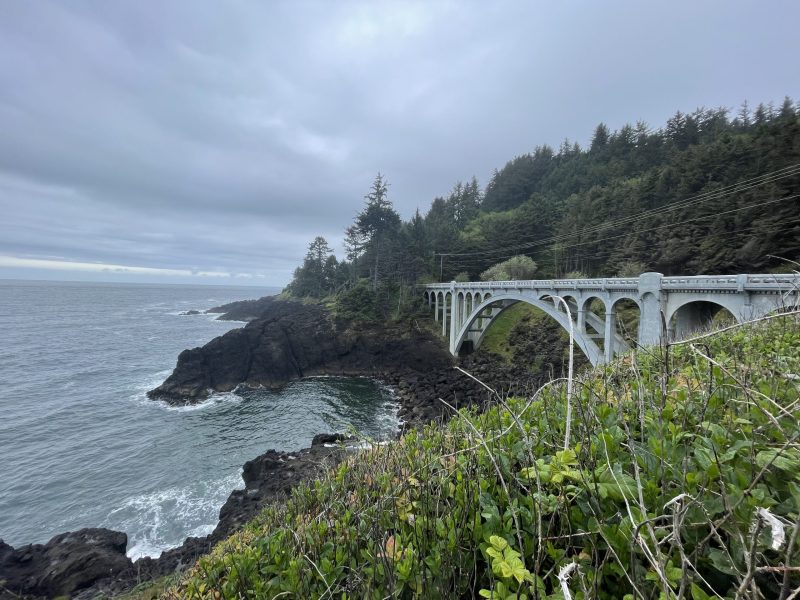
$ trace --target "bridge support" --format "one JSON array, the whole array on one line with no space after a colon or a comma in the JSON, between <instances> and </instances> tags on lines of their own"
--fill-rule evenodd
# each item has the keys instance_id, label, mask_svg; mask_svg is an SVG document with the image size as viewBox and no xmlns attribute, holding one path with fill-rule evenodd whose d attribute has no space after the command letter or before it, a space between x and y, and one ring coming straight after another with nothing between
<instances>
[{"instance_id":1,"label":"bridge support","mask_svg":"<svg viewBox=\"0 0 800 600\"><path fill-rule=\"evenodd\" d=\"M615 352L616 315L613 309L607 309L605 313L604 336L604 358L607 363L613 359Z\"/></svg>"},{"instance_id":2,"label":"bridge support","mask_svg":"<svg viewBox=\"0 0 800 600\"><path fill-rule=\"evenodd\" d=\"M640 314L639 330L638 339L639 345L645 346L660 345L663 331L662 302L661 292L662 286L662 273L645 273L639 276L638 287Z\"/></svg>"}]
</instances>

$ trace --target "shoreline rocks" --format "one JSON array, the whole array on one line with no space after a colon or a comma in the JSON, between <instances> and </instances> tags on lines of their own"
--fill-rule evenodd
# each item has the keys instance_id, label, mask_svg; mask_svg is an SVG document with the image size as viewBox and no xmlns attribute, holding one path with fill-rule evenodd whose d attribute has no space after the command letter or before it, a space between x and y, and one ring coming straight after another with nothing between
<instances>
[{"instance_id":1,"label":"shoreline rocks","mask_svg":"<svg viewBox=\"0 0 800 600\"><path fill-rule=\"evenodd\" d=\"M75 591L90 587L98 582L123 576L132 569L132 561L126 556L127 538L126 533L97 528L88 528L56 535L45 544L32 544L14 549L0 540L0 579L5 582L0 590L0 599L6 590L12 594L39 596L49 598L71 594Z\"/></svg>"}]
</instances>

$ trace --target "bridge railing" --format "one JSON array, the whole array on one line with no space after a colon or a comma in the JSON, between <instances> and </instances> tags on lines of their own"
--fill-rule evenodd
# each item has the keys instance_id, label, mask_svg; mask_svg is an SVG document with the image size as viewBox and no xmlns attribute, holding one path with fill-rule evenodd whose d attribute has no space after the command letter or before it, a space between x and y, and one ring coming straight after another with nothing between
<instances>
[{"instance_id":1,"label":"bridge railing","mask_svg":"<svg viewBox=\"0 0 800 600\"><path fill-rule=\"evenodd\" d=\"M661 289L672 291L697 291L702 290L715 291L761 291L770 292L800 290L800 275L788 274L745 274L741 275L710 275L661 277ZM432 290L484 290L511 289L518 290L527 289L550 290L636 290L639 285L639 278L586 278L579 279L487 281L427 284L421 287Z\"/></svg>"},{"instance_id":2,"label":"bridge railing","mask_svg":"<svg viewBox=\"0 0 800 600\"><path fill-rule=\"evenodd\" d=\"M708 276L704 275L696 276L664 277L661 283L662 289L673 291L687 290L756 291L784 291L800 289L800 276L789 274L743 274L739 275Z\"/></svg>"},{"instance_id":3,"label":"bridge railing","mask_svg":"<svg viewBox=\"0 0 800 600\"><path fill-rule=\"evenodd\" d=\"M451 289L451 286L458 290L473 289L496 289L500 288L509 289L601 289L605 288L624 289L635 289L638 285L638 278L594 278L590 279L567 279L545 280L518 280L498 281L458 282L454 284L448 283L426 284L425 289Z\"/></svg>"}]
</instances>

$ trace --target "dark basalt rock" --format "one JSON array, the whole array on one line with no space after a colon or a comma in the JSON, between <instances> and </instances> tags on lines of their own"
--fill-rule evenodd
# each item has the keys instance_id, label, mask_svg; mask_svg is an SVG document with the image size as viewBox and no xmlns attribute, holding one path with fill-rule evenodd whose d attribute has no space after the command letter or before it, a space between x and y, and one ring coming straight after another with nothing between
<instances>
[{"instance_id":1,"label":"dark basalt rock","mask_svg":"<svg viewBox=\"0 0 800 600\"><path fill-rule=\"evenodd\" d=\"M183 351L179 356L176 368L163 384L147 393L149 397L175 404L185 404L200 401L214 391L230 391L240 386L275 388L305 376L322 374L345 375L378 375L387 370L398 373L448 367L453 363L450 354L430 334L415 330L386 327L355 326L348 322L336 322L322 306L270 299L267 312L244 327L230 331L202 347Z\"/></svg>"},{"instance_id":2,"label":"dark basalt rock","mask_svg":"<svg viewBox=\"0 0 800 600\"><path fill-rule=\"evenodd\" d=\"M184 311L180 312L179 315L184 316L190 316L204 314L203 312L198 310L192 309L193 310Z\"/></svg>"},{"instance_id":3,"label":"dark basalt rock","mask_svg":"<svg viewBox=\"0 0 800 600\"><path fill-rule=\"evenodd\" d=\"M101 580L115 577L131 569L132 564L126 555L127 537L125 533L103 529L84 529L58 535L45 544L36 544L24 546L15 549L0 540L0 579L5 581L4 586L10 593L51 598L64 595L71 595L96 583Z\"/></svg>"},{"instance_id":4,"label":"dark basalt rock","mask_svg":"<svg viewBox=\"0 0 800 600\"><path fill-rule=\"evenodd\" d=\"M314 436L312 440L312 447L327 444L335 444L354 440L353 436L347 436L340 433L322 433Z\"/></svg>"},{"instance_id":5,"label":"dark basalt rock","mask_svg":"<svg viewBox=\"0 0 800 600\"><path fill-rule=\"evenodd\" d=\"M274 302L280 301L271 296L267 296L253 300L236 301L209 309L205 312L212 314L216 313L221 315L216 320L249 321L257 319L263 316L267 311L271 309Z\"/></svg>"}]
</instances>

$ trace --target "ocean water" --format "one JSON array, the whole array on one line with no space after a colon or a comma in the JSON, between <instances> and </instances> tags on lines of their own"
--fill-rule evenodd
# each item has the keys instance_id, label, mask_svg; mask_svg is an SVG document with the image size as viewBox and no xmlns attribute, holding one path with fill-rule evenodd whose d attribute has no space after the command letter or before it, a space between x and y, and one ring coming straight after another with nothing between
<instances>
[{"instance_id":1,"label":"ocean water","mask_svg":"<svg viewBox=\"0 0 800 600\"><path fill-rule=\"evenodd\" d=\"M144 393L168 377L181 350L200 345L243 323L216 321L212 315L182 316L178 313L266 295L278 290L236 287L0 281L0 538L12 545L47 542L54 534L86 527L108 527L129 534L128 554L133 558L156 555L179 544L188 536L209 534L217 522L218 512L231 490L242 487L241 464L269 449L294 450L308 446L316 433L354 429L374 438L384 438L397 431L396 405L390 391L367 379L313 378L295 382L276 392L252 392L243 397L231 393L215 395L200 405L178 408L147 399Z\"/></svg>"}]
</instances>

